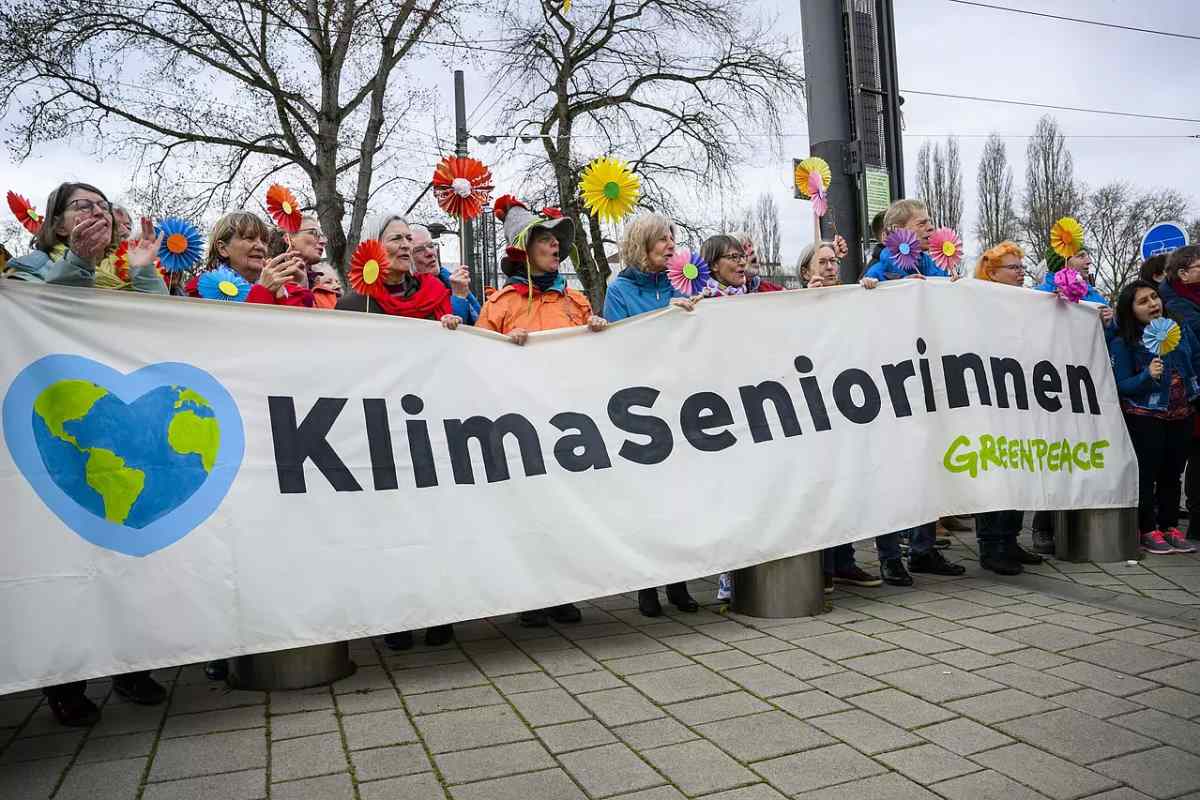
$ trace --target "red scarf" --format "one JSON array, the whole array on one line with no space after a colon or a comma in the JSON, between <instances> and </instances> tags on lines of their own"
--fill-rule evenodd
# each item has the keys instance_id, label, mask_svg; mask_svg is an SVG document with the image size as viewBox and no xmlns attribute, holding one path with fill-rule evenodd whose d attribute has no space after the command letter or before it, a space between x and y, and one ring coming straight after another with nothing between
<instances>
[{"instance_id":1,"label":"red scarf","mask_svg":"<svg viewBox=\"0 0 1200 800\"><path fill-rule=\"evenodd\" d=\"M381 296L368 295L368 301L379 306L388 315L425 319L439 320L444 316L451 313L451 293L436 274L426 273L414 276L418 282L416 291L408 297L398 294L389 293Z\"/></svg>"},{"instance_id":2,"label":"red scarf","mask_svg":"<svg viewBox=\"0 0 1200 800\"><path fill-rule=\"evenodd\" d=\"M1180 297L1190 301L1200 309L1200 283L1187 284L1177 279L1170 281L1169 285Z\"/></svg>"}]
</instances>

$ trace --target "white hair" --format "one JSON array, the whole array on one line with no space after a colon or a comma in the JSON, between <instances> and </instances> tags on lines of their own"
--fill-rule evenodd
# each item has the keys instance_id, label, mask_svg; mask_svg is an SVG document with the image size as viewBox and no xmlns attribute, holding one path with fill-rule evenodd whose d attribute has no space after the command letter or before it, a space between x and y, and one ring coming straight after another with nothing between
<instances>
[{"instance_id":1,"label":"white hair","mask_svg":"<svg viewBox=\"0 0 1200 800\"><path fill-rule=\"evenodd\" d=\"M359 240L381 239L384 232L391 223L399 221L408 226L408 223L405 217L399 214L393 213L380 213L367 218L364 222L361 235Z\"/></svg>"}]
</instances>

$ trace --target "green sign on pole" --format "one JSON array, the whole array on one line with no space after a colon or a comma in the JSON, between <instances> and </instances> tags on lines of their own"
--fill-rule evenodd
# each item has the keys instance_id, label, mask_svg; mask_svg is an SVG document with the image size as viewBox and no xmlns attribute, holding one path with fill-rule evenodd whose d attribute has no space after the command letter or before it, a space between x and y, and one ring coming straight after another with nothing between
<instances>
[{"instance_id":1,"label":"green sign on pole","mask_svg":"<svg viewBox=\"0 0 1200 800\"><path fill-rule=\"evenodd\" d=\"M865 188L866 194L868 223L878 213L887 209L891 202L890 183L890 176L886 170L875 167L867 166L865 170Z\"/></svg>"}]
</instances>

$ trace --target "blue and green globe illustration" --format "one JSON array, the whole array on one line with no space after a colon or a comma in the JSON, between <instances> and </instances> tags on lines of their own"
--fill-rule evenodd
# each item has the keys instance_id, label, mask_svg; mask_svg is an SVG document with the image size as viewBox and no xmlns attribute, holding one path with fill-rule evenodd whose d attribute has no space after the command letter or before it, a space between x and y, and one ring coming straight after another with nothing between
<instances>
[{"instance_id":1,"label":"blue and green globe illustration","mask_svg":"<svg viewBox=\"0 0 1200 800\"><path fill-rule=\"evenodd\" d=\"M65 379L52 383L39 392L33 402L33 436L42 460L53 482L82 508L111 523L139 530L180 506L206 482L215 465L221 442L221 428L210 401L193 389L176 385L158 386L127 405L105 388L85 379Z\"/></svg>"}]
</instances>

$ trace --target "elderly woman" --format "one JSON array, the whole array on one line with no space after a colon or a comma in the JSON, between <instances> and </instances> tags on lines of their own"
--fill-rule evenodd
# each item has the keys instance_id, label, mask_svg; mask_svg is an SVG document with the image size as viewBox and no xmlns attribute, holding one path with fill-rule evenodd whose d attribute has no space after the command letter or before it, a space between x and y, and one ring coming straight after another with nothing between
<instances>
[{"instance_id":1,"label":"elderly woman","mask_svg":"<svg viewBox=\"0 0 1200 800\"><path fill-rule=\"evenodd\" d=\"M1166 257L1161 280L1158 284L1158 292L1163 305L1170 314L1200 339L1200 245L1189 245L1176 250ZM1189 516L1193 510L1200 510L1200 417L1198 415L1196 425L1192 432L1184 485ZM1194 538L1200 537L1200 526L1194 530L1189 528L1189 537Z\"/></svg>"},{"instance_id":2,"label":"elderly woman","mask_svg":"<svg viewBox=\"0 0 1200 800\"><path fill-rule=\"evenodd\" d=\"M729 234L737 239L741 246L746 257L747 292L758 292L781 291L785 287L763 279L760 274L761 263L754 244L753 239L749 233L743 231Z\"/></svg>"},{"instance_id":3,"label":"elderly woman","mask_svg":"<svg viewBox=\"0 0 1200 800\"><path fill-rule=\"evenodd\" d=\"M387 294L384 298L362 295L352 291L338 303L337 309L439 321L447 328L455 329L462 319L452 313L451 288L437 275L427 273L417 274L414 270L411 229L405 218L397 214L380 214L368 220L362 232L363 240L374 239L381 243L388 257L388 267L383 279Z\"/></svg>"},{"instance_id":4,"label":"elderly woman","mask_svg":"<svg viewBox=\"0 0 1200 800\"><path fill-rule=\"evenodd\" d=\"M289 250L305 264L305 284L313 294L315 308L334 309L343 295L343 287L334 267L324 260L326 240L318 218L311 213L302 215L300 229L295 233L285 234L283 238L284 249Z\"/></svg>"},{"instance_id":5,"label":"elderly woman","mask_svg":"<svg viewBox=\"0 0 1200 800\"><path fill-rule=\"evenodd\" d=\"M154 264L159 243L148 221L143 221L142 242L128 251L128 280L117 280L114 254L120 241L113 219L112 208L103 192L90 184L69 182L60 185L48 196L45 218L34 240L34 250L27 255L8 261L6 276L20 280L89 287L97 286L97 272L101 273L101 286L108 288L125 288L147 293L166 294L167 289Z\"/></svg>"},{"instance_id":6,"label":"elderly woman","mask_svg":"<svg viewBox=\"0 0 1200 800\"><path fill-rule=\"evenodd\" d=\"M202 272L226 266L241 275L252 286L245 302L311 308L314 304L312 293L306 288L305 264L295 253L289 250L274 257L268 257L271 232L262 219L251 213L240 210L221 217L210 232L204 268ZM186 295L199 297L197 273L185 286Z\"/></svg>"},{"instance_id":7,"label":"elderly woman","mask_svg":"<svg viewBox=\"0 0 1200 800\"><path fill-rule=\"evenodd\" d=\"M410 225L412 247L413 271L418 274L428 273L437 275L452 289L452 313L461 318L466 325L475 325L481 309L478 299L470 291L470 274L466 265L460 265L452 272L441 264L439 246L434 240L431 231L425 225Z\"/></svg>"}]
</instances>

